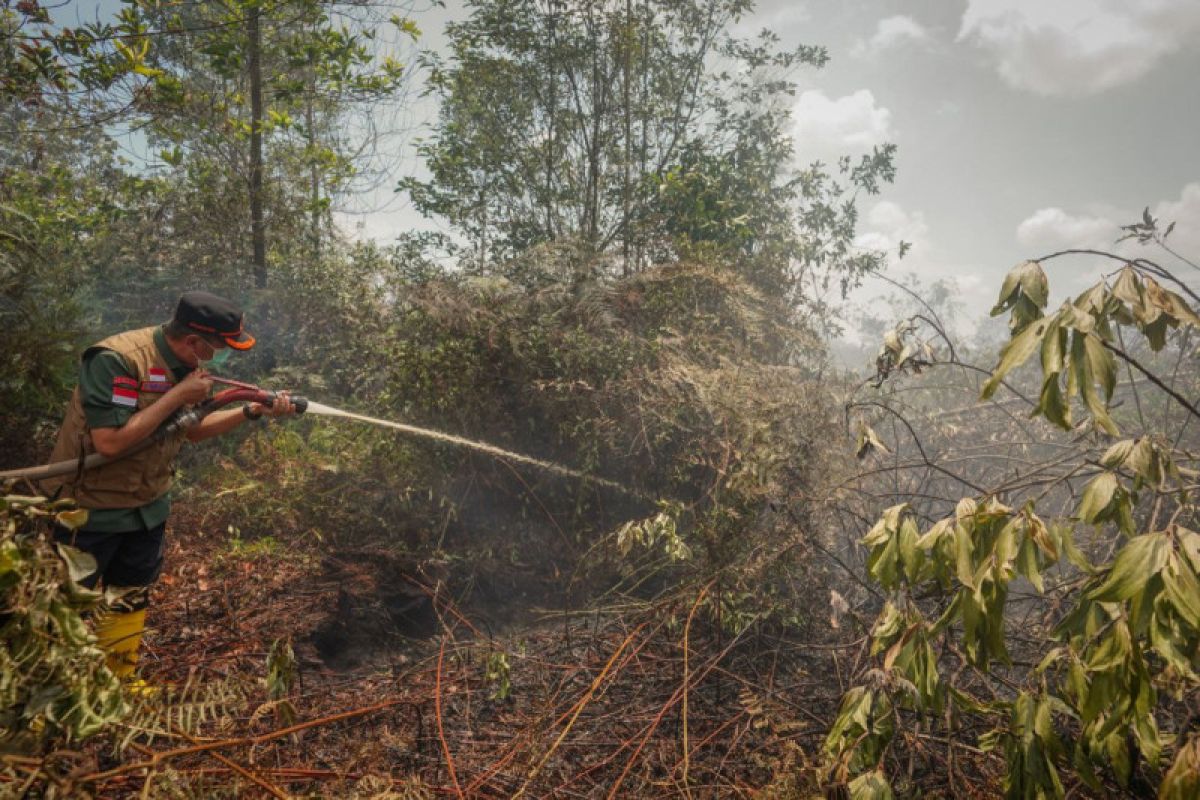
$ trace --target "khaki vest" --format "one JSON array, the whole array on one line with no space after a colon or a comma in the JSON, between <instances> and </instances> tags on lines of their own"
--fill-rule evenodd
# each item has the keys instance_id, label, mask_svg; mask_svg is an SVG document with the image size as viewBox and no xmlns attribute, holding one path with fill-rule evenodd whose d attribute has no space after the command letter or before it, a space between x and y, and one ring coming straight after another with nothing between
<instances>
[{"instance_id":1,"label":"khaki vest","mask_svg":"<svg viewBox=\"0 0 1200 800\"><path fill-rule=\"evenodd\" d=\"M171 463L183 445L184 436L173 436L133 455L94 469L42 481L39 486L49 495L62 488L60 496L74 498L81 508L91 509L135 508L145 505L167 493L172 483ZM87 349L83 357L99 349L112 350L121 355L137 380L137 411L144 409L162 397L162 392L146 390L166 388L149 374L152 367L166 374L169 383L175 379L154 341L155 326L112 336ZM75 460L95 452L83 409L80 389L76 386L50 461Z\"/></svg>"}]
</instances>

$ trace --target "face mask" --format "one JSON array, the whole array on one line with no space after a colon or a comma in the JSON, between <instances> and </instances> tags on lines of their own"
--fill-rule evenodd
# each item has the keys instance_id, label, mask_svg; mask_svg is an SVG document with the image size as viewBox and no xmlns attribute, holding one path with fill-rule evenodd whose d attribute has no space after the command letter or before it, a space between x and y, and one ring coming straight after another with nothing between
<instances>
[{"instance_id":1,"label":"face mask","mask_svg":"<svg viewBox=\"0 0 1200 800\"><path fill-rule=\"evenodd\" d=\"M201 358L199 352L196 352L198 366L206 368L219 367L226 363L230 354L230 348L215 349L206 343L206 346L213 350L213 355L208 359Z\"/></svg>"}]
</instances>

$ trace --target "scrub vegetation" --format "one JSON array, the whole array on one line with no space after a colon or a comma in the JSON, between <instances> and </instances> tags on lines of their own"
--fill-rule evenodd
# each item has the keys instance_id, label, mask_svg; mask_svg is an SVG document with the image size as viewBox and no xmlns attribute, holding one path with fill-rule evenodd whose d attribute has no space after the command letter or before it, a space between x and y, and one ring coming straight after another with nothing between
<instances>
[{"instance_id":1,"label":"scrub vegetation","mask_svg":"<svg viewBox=\"0 0 1200 800\"><path fill-rule=\"evenodd\" d=\"M37 1L0 4L0 386L0 470L43 462L75 378L77 352L105 334L163 319L180 291L200 287L243 301L258 346L229 360L228 377L295 391L325 404L474 439L580 471L583 480L346 420L315 416L255 426L187 451L179 462L165 573L153 592L141 675L156 691L129 691L108 670L88 626L113 598L77 587L81 554L50 544L47 519L82 525L80 514L21 480L5 483L0 508L0 794L35 797L833 796L1194 797L1200 790L1200 534L1194 532L1198 415L1194 350L1200 300L1185 279L1196 266L1171 249L1172 222L1144 215L1118 251L1032 254L996 288L1010 334L999 346L958 341L944 323L945 301L902 288L870 374L836 367L827 345L845 327L840 300L887 257L855 246L857 204L894 179L892 146L833 164L809 163L788 134L794 80L826 64L825 49L732 35L752 5L745 0L473 0L440 54L420 51L422 14L379 3L246 0L180 4L130 0L109 20L69 29ZM337 224L339 210L385 183L430 219L439 233L401 231L382 244ZM439 103L413 175L396 172L404 113L424 91ZM1053 307L1056 267L1102 267L1096 286Z\"/></svg>"}]
</instances>

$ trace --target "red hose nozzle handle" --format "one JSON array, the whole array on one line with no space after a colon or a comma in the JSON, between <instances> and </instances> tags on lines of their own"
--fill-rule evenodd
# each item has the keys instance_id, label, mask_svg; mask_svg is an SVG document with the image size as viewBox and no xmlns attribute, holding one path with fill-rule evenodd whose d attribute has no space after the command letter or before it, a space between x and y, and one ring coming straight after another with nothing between
<instances>
[{"instance_id":1,"label":"red hose nozzle handle","mask_svg":"<svg viewBox=\"0 0 1200 800\"><path fill-rule=\"evenodd\" d=\"M277 396L276 392L255 387L246 386L227 389L217 393L201 404L207 413L236 402L253 402L272 407ZM297 414L303 414L308 408L308 399L302 396L291 396L290 400L295 407Z\"/></svg>"}]
</instances>

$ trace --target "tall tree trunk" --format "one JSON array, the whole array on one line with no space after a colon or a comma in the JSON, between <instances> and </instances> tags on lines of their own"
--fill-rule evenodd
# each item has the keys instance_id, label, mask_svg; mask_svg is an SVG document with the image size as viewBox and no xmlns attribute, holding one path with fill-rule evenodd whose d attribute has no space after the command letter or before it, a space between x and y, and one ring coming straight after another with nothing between
<instances>
[{"instance_id":1,"label":"tall tree trunk","mask_svg":"<svg viewBox=\"0 0 1200 800\"><path fill-rule=\"evenodd\" d=\"M320 226L321 222L320 191L320 172L316 158L317 141L314 126L314 116L312 96L316 89L310 86L310 94L307 99L305 111L306 115L307 139L310 160L311 202L311 227L310 234L313 259L319 259L321 250L321 233Z\"/></svg>"},{"instance_id":2,"label":"tall tree trunk","mask_svg":"<svg viewBox=\"0 0 1200 800\"><path fill-rule=\"evenodd\" d=\"M631 242L630 197L630 176L632 152L630 84L631 56L634 34L632 18L632 0L626 0L625 17L625 27L622 44L623 54L623 80L622 84L623 94L624 140L622 197L622 234L623 273L626 278L631 274L630 261Z\"/></svg>"},{"instance_id":3,"label":"tall tree trunk","mask_svg":"<svg viewBox=\"0 0 1200 800\"><path fill-rule=\"evenodd\" d=\"M640 128L639 161L638 177L640 181L647 177L649 106L648 71L645 66L647 62L650 46L650 32L654 22L652 10L647 3L642 10L643 16L640 27L642 32L640 51L642 58L639 73L639 92L638 101ZM636 240L635 262L640 270L644 257L644 242L641 230Z\"/></svg>"},{"instance_id":4,"label":"tall tree trunk","mask_svg":"<svg viewBox=\"0 0 1200 800\"><path fill-rule=\"evenodd\" d=\"M251 123L250 156L250 203L255 287L262 289L267 286L266 245L263 212L263 168L262 145L263 110L262 93L260 11L257 6L251 11L248 21L248 64L250 77Z\"/></svg>"},{"instance_id":5,"label":"tall tree trunk","mask_svg":"<svg viewBox=\"0 0 1200 800\"><path fill-rule=\"evenodd\" d=\"M553 70L547 70L548 92L545 193L546 233L547 239L552 240L556 238L554 219L554 160L557 119L557 76ZM549 38L547 63L553 63L557 54L556 37L557 10L558 0L549 0L547 7Z\"/></svg>"}]
</instances>

